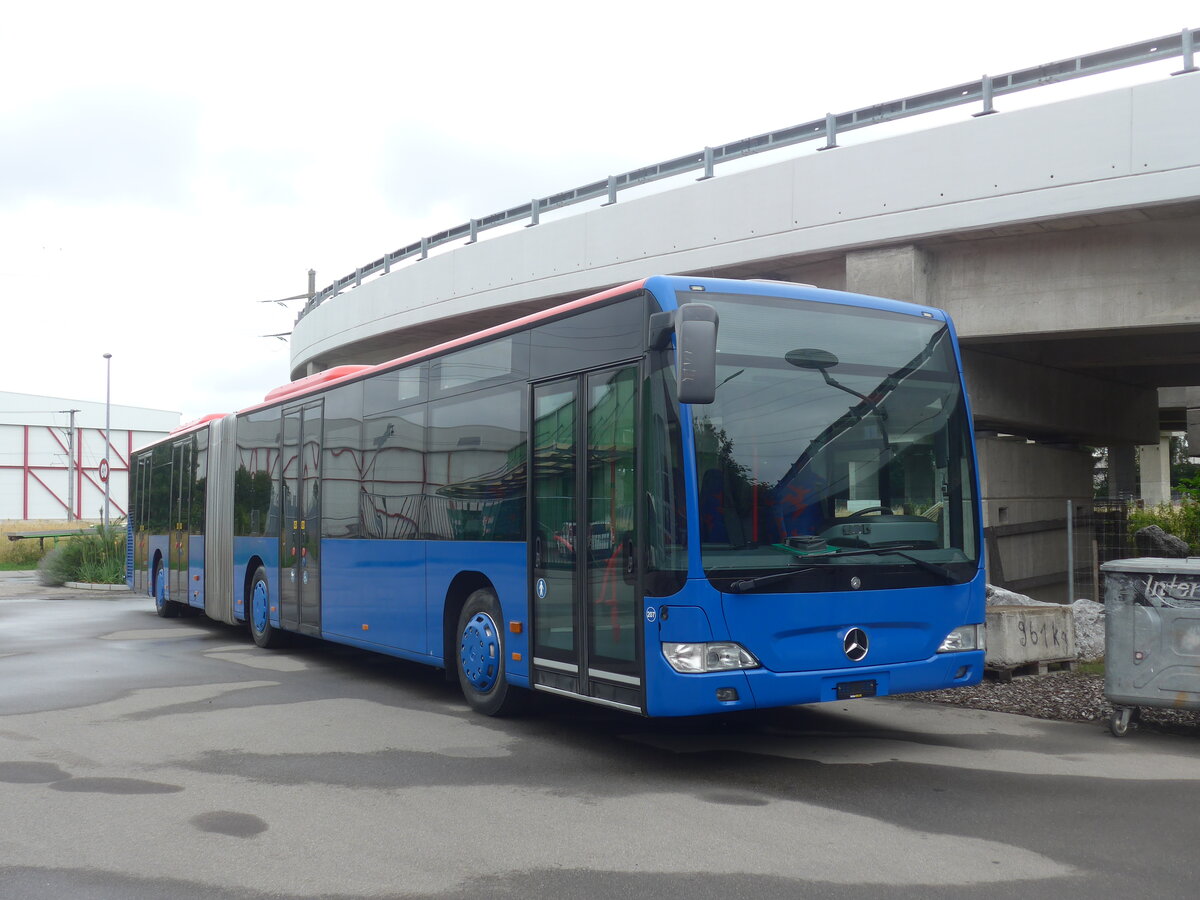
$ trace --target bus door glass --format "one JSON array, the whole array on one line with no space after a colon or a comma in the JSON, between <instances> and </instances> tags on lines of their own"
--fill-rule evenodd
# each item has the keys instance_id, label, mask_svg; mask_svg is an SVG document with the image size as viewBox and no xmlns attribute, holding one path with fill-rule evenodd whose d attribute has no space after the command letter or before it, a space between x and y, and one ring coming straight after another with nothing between
<instances>
[{"instance_id":1,"label":"bus door glass","mask_svg":"<svg viewBox=\"0 0 1200 900\"><path fill-rule=\"evenodd\" d=\"M531 566L534 637L534 683L639 709L643 706L639 628L640 595L636 585L635 548L637 366L627 366L537 385L532 391Z\"/></svg>"},{"instance_id":2,"label":"bus door glass","mask_svg":"<svg viewBox=\"0 0 1200 900\"><path fill-rule=\"evenodd\" d=\"M191 445L189 441L183 441L174 445L172 449L171 500L171 511L169 552L169 595L180 603L187 603L189 594L188 574L189 562L188 552L189 516L191 504Z\"/></svg>"},{"instance_id":3,"label":"bus door glass","mask_svg":"<svg viewBox=\"0 0 1200 900\"><path fill-rule=\"evenodd\" d=\"M133 506L134 548L135 552L134 567L134 589L141 593L147 593L149 589L147 576L149 539L148 520L148 512L150 500L150 487L151 457L148 452L137 456L135 474L135 502Z\"/></svg>"},{"instance_id":4,"label":"bus door glass","mask_svg":"<svg viewBox=\"0 0 1200 900\"><path fill-rule=\"evenodd\" d=\"M323 401L314 402L284 410L282 428L282 512L280 522L281 558L280 617L282 627L312 634L320 634L320 550L321 516L320 490Z\"/></svg>"}]
</instances>

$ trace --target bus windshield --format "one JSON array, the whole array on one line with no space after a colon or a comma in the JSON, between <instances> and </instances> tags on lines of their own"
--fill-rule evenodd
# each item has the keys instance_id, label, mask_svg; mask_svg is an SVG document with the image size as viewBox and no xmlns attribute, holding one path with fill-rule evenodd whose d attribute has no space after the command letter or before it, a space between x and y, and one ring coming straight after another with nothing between
<instances>
[{"instance_id":1,"label":"bus windshield","mask_svg":"<svg viewBox=\"0 0 1200 900\"><path fill-rule=\"evenodd\" d=\"M820 570L871 569L876 587L968 582L977 570L978 556L970 430L949 330L944 321L878 309L755 296L706 294L679 298L710 303L719 313L717 390L713 404L692 406L702 558L706 574L719 586L729 589L727 579L747 577L773 591L829 590L832 583ZM796 577L760 578L769 571L792 572ZM884 570L896 573L893 581L878 581Z\"/></svg>"}]
</instances>

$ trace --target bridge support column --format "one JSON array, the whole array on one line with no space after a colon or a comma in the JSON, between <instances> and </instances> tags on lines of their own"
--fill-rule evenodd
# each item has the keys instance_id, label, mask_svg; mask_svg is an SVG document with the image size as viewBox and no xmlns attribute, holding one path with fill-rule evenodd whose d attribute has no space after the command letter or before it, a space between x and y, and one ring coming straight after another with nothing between
<instances>
[{"instance_id":1,"label":"bridge support column","mask_svg":"<svg viewBox=\"0 0 1200 900\"><path fill-rule=\"evenodd\" d=\"M1138 490L1136 460L1136 445L1129 443L1113 443L1108 446L1108 497L1113 498L1127 498L1136 496Z\"/></svg>"},{"instance_id":2,"label":"bridge support column","mask_svg":"<svg viewBox=\"0 0 1200 900\"><path fill-rule=\"evenodd\" d=\"M914 244L905 246L851 251L846 254L846 291L854 292L921 304L929 304L928 276L930 267L928 254Z\"/></svg>"},{"instance_id":3,"label":"bridge support column","mask_svg":"<svg viewBox=\"0 0 1200 900\"><path fill-rule=\"evenodd\" d=\"M1187 389L1186 430L1188 447L1190 457L1200 457L1200 388L1193 387Z\"/></svg>"},{"instance_id":4,"label":"bridge support column","mask_svg":"<svg viewBox=\"0 0 1200 900\"><path fill-rule=\"evenodd\" d=\"M1170 484L1170 466L1171 458L1169 434L1163 434L1158 444L1142 446L1140 450L1140 495L1147 505L1151 506L1169 502L1171 497Z\"/></svg>"}]
</instances>

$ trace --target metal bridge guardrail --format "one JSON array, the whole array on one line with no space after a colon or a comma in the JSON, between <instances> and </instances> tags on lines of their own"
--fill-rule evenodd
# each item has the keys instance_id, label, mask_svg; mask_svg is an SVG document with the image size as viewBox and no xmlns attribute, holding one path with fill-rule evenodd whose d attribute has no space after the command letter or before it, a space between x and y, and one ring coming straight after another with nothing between
<instances>
[{"instance_id":1,"label":"metal bridge guardrail","mask_svg":"<svg viewBox=\"0 0 1200 900\"><path fill-rule=\"evenodd\" d=\"M389 273L394 264L412 259L425 259L432 249L464 237L469 244L476 241L480 232L529 219L528 225L538 225L540 214L602 197L607 205L617 203L618 192L694 171L703 171L698 181L712 178L716 164L805 142L824 139L822 150L836 148L839 133L962 105L982 103L978 116L994 114L993 98L1043 86L1181 56L1184 67L1174 75L1196 72L1195 51L1200 29L1186 29L1179 33L1010 72L837 114L829 113L824 118L731 142L616 175L484 216L417 240L359 268L309 296L296 321L327 300L375 275Z\"/></svg>"}]
</instances>

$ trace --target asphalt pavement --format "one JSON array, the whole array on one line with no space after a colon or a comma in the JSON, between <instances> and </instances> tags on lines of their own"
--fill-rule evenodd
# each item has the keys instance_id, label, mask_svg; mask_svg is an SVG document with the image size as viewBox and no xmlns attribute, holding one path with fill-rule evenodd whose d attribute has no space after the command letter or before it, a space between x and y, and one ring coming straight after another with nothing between
<instances>
[{"instance_id":1,"label":"asphalt pavement","mask_svg":"<svg viewBox=\"0 0 1200 900\"><path fill-rule=\"evenodd\" d=\"M0 573L0 898L523 897L570 898L1027 897L1032 891L1062 897L1194 897L1195 822L1200 800L1200 743L1197 736L1136 733L1118 741L1103 728L894 699L854 701L723 717L654 721L546 697L524 717L497 721L473 714L438 670L306 639L283 651L260 651L241 630L199 617L159 620L148 597L39 586L30 573Z\"/></svg>"}]
</instances>

